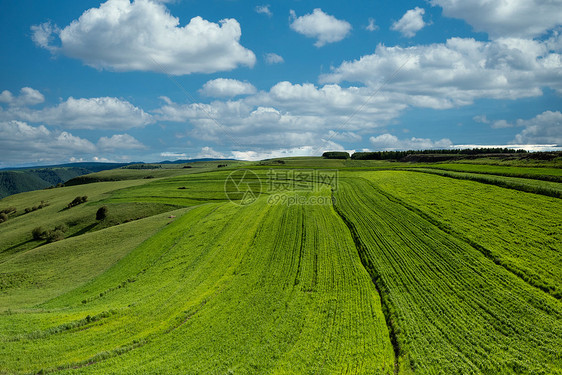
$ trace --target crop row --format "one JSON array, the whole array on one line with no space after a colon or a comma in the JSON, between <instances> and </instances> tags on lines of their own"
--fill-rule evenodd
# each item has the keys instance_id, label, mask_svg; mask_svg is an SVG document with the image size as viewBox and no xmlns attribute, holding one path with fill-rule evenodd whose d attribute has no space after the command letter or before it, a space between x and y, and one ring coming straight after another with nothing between
<instances>
[{"instance_id":1,"label":"crop row","mask_svg":"<svg viewBox=\"0 0 562 375\"><path fill-rule=\"evenodd\" d=\"M485 174L520 178L533 179L556 182L562 182L562 169L558 168L538 167L523 167L503 166L491 165L473 164L453 163L449 164L443 163L434 164L425 164L424 167L428 168L462 172Z\"/></svg>"},{"instance_id":2,"label":"crop row","mask_svg":"<svg viewBox=\"0 0 562 375\"><path fill-rule=\"evenodd\" d=\"M562 204L560 199L525 193L469 181L462 181L428 174L394 171L370 173L366 176L389 196L393 197L413 210L423 215L442 229L471 243L495 262L515 273L528 282L558 298L562 298L562 231L560 227Z\"/></svg>"},{"instance_id":3,"label":"crop row","mask_svg":"<svg viewBox=\"0 0 562 375\"><path fill-rule=\"evenodd\" d=\"M531 286L502 267L497 265L472 246L443 231L417 214L381 193L373 183L361 177L341 179L335 197L336 207L354 234L363 262L381 291L387 315L398 345L400 374L412 370L417 374L477 374L481 373L500 374L522 373L545 374L562 373L562 359L560 349L562 345L562 304L551 296Z\"/></svg>"},{"instance_id":4,"label":"crop row","mask_svg":"<svg viewBox=\"0 0 562 375\"><path fill-rule=\"evenodd\" d=\"M534 179L511 177L488 174L470 173L458 172L440 169L428 168L412 168L407 170L438 175L458 179L469 180L516 190L538 194L559 198L562 198L562 184L558 182L545 181Z\"/></svg>"},{"instance_id":5,"label":"crop row","mask_svg":"<svg viewBox=\"0 0 562 375\"><path fill-rule=\"evenodd\" d=\"M39 305L32 311L19 311L3 317L7 331L1 333L0 372L22 373L57 370L63 373L229 373L259 374L268 373L357 373L392 374L394 370L394 354L378 294L359 258L348 230L330 206L272 205L263 197L251 205L242 207L229 203L212 203L195 207L154 235L100 276L68 293ZM34 325L35 332L25 328L25 321ZM325 189L320 194L329 197L329 189Z\"/></svg>"}]
</instances>

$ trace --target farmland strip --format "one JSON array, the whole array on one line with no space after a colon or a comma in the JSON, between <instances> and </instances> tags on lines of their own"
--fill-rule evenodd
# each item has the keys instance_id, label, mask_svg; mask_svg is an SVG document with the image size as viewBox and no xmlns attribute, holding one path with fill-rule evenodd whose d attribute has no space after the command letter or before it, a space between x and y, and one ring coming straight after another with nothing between
<instances>
[{"instance_id":1,"label":"farmland strip","mask_svg":"<svg viewBox=\"0 0 562 375\"><path fill-rule=\"evenodd\" d=\"M557 199L514 191L476 183L451 179L434 175L396 171L386 171L364 174L368 179L376 184L376 189L387 197L395 200L437 226L442 230L472 245L495 263L499 264L518 276L528 283L548 293L558 299L562 298L562 239L561 222L562 202Z\"/></svg>"},{"instance_id":2,"label":"farmland strip","mask_svg":"<svg viewBox=\"0 0 562 375\"><path fill-rule=\"evenodd\" d=\"M369 181L361 178L347 178L340 181L340 187L336 194L336 205L347 221L351 222L365 250L359 247L369 260L374 272L370 270L372 278L379 277L386 289L382 294L389 299L390 316L396 325L395 332L400 351L400 373L405 373L410 369L419 374L450 373L562 373L562 362L558 351L562 344L562 306L559 301L531 287L485 258L480 252L444 232L378 192Z\"/></svg>"},{"instance_id":3,"label":"farmland strip","mask_svg":"<svg viewBox=\"0 0 562 375\"><path fill-rule=\"evenodd\" d=\"M487 174L480 174L472 172L458 172L441 169L421 168L409 168L404 170L423 173L434 174L446 177L465 180L469 180L515 190L548 196L558 198L562 198L562 184L556 182L528 179Z\"/></svg>"},{"instance_id":4,"label":"farmland strip","mask_svg":"<svg viewBox=\"0 0 562 375\"><path fill-rule=\"evenodd\" d=\"M400 347L396 335L396 328L394 322L395 318L390 314L394 309L390 307L391 302L388 297L387 290L384 283L373 264L371 259L367 255L368 253L358 234L354 224L349 220L348 220L339 207L335 204L336 200L332 193L333 208L348 228L352 237L360 259L363 266L367 272L371 275L371 279L381 300L382 309L387 327L389 332L389 338L392 344L394 354L394 373L398 375L399 369Z\"/></svg>"}]
</instances>

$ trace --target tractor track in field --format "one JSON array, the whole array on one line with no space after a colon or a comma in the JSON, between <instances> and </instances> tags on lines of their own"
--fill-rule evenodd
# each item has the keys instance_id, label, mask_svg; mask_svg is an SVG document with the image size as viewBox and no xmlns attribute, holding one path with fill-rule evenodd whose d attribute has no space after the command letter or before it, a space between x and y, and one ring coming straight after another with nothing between
<instances>
[{"instance_id":1,"label":"tractor track in field","mask_svg":"<svg viewBox=\"0 0 562 375\"><path fill-rule=\"evenodd\" d=\"M430 223L442 231L465 243L480 252L484 256L498 266L501 267L523 281L528 285L532 287L540 290L559 300L562 298L562 296L552 292L551 288L531 282L524 273L517 269L506 264L499 258L492 253L492 251L450 228L450 227L419 209L405 202L401 199L383 190L371 183L372 188L392 202L399 204L406 209Z\"/></svg>"},{"instance_id":2,"label":"tractor track in field","mask_svg":"<svg viewBox=\"0 0 562 375\"><path fill-rule=\"evenodd\" d=\"M381 301L382 310L389 333L389 337L394 351L394 374L397 375L399 372L399 358L401 351L396 334L397 330L393 322L394 320L390 312L392 310L389 306L391 302L384 291L386 288L383 281L370 260L365 249L365 246L362 242L353 223L347 219L345 215L338 207L332 190L332 206L334 210L345 224L349 230L359 256L362 265L370 276Z\"/></svg>"}]
</instances>

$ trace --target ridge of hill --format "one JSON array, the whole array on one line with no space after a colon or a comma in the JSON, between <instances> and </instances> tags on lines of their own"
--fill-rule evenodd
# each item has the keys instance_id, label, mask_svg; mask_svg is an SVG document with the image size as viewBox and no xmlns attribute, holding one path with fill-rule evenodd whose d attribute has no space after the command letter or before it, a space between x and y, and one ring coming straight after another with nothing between
<instances>
[{"instance_id":1,"label":"ridge of hill","mask_svg":"<svg viewBox=\"0 0 562 375\"><path fill-rule=\"evenodd\" d=\"M93 173L136 165L142 165L146 163L142 162L118 163L94 162L77 162L46 166L34 166L28 167L6 168L0 169L0 199L18 193L43 189L62 184L77 177ZM209 162L217 160L232 161L235 159L226 159L198 158L172 161L166 160L153 164L158 165L172 165L203 162Z\"/></svg>"},{"instance_id":2,"label":"ridge of hill","mask_svg":"<svg viewBox=\"0 0 562 375\"><path fill-rule=\"evenodd\" d=\"M0 199L18 193L36 190L43 189L63 183L75 177L95 172L122 167L128 164L120 163L72 163L45 167L35 167L8 169L0 170Z\"/></svg>"}]
</instances>

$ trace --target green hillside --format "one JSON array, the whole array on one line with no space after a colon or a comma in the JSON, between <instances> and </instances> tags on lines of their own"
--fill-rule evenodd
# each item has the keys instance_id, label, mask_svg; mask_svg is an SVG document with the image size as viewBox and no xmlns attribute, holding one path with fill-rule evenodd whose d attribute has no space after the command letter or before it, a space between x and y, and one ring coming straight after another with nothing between
<instances>
[{"instance_id":1,"label":"green hillside","mask_svg":"<svg viewBox=\"0 0 562 375\"><path fill-rule=\"evenodd\" d=\"M46 188L53 185L32 173L21 171L0 171L0 197L3 198L7 196L21 192L36 190Z\"/></svg>"},{"instance_id":2,"label":"green hillside","mask_svg":"<svg viewBox=\"0 0 562 375\"><path fill-rule=\"evenodd\" d=\"M562 374L562 199L545 193L561 190L556 167L461 164L421 164L349 159L287 158L251 163L238 161L159 165L103 171L78 178L76 185L12 195L0 200L0 209L9 212L0 227L0 374L405 374ZM55 236L34 239L32 232L38 227ZM101 206L107 209L106 218L95 218ZM87 197L83 203L68 207L76 197ZM489 180L468 178L464 175L486 176Z\"/></svg>"},{"instance_id":3,"label":"green hillside","mask_svg":"<svg viewBox=\"0 0 562 375\"><path fill-rule=\"evenodd\" d=\"M37 168L23 168L12 170L0 170L0 199L10 195L28 191L38 190L64 183L69 180L79 176L108 169L118 168L125 164L107 163L75 163L66 165Z\"/></svg>"}]
</instances>

